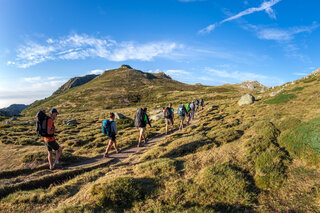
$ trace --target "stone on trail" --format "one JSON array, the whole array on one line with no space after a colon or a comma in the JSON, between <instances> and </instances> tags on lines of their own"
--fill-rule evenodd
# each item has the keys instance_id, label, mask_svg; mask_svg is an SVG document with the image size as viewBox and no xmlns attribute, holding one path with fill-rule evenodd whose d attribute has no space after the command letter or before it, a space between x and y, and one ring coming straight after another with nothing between
<instances>
[{"instance_id":1,"label":"stone on trail","mask_svg":"<svg viewBox=\"0 0 320 213\"><path fill-rule=\"evenodd\" d=\"M76 119L72 119L70 120L65 120L64 119L63 124L69 125L73 125L77 124L77 123Z\"/></svg>"},{"instance_id":2,"label":"stone on trail","mask_svg":"<svg viewBox=\"0 0 320 213\"><path fill-rule=\"evenodd\" d=\"M162 112L151 116L150 119L154 121L155 121L159 120L164 119L164 115Z\"/></svg>"},{"instance_id":3,"label":"stone on trail","mask_svg":"<svg viewBox=\"0 0 320 213\"><path fill-rule=\"evenodd\" d=\"M250 94L245 94L247 95L242 96L238 102L238 104L239 106L253 104L255 100L254 96Z\"/></svg>"},{"instance_id":4,"label":"stone on trail","mask_svg":"<svg viewBox=\"0 0 320 213\"><path fill-rule=\"evenodd\" d=\"M115 115L115 119L126 119L129 118L124 115L120 113L114 113Z\"/></svg>"}]
</instances>

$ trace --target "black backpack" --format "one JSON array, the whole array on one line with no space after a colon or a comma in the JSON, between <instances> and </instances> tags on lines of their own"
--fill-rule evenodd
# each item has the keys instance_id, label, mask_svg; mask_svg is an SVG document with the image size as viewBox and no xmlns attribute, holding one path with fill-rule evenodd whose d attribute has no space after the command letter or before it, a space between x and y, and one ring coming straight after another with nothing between
<instances>
[{"instance_id":1,"label":"black backpack","mask_svg":"<svg viewBox=\"0 0 320 213\"><path fill-rule=\"evenodd\" d=\"M51 118L47 116L44 111L40 110L36 115L36 116L38 120L36 123L36 131L38 134L39 135L45 137L52 137L55 135L53 134L48 134L47 123L48 123L48 119L50 119Z\"/></svg>"},{"instance_id":2,"label":"black backpack","mask_svg":"<svg viewBox=\"0 0 320 213\"><path fill-rule=\"evenodd\" d=\"M165 108L164 113L164 117L167 118L172 118L172 112L170 107L166 107L168 108Z\"/></svg>"},{"instance_id":3,"label":"black backpack","mask_svg":"<svg viewBox=\"0 0 320 213\"><path fill-rule=\"evenodd\" d=\"M195 101L195 105L199 105L199 100L197 98Z\"/></svg>"},{"instance_id":4,"label":"black backpack","mask_svg":"<svg viewBox=\"0 0 320 213\"><path fill-rule=\"evenodd\" d=\"M146 115L144 110L142 108L138 108L137 113L136 111L135 122L134 120L135 127L144 127L146 126L145 115Z\"/></svg>"}]
</instances>

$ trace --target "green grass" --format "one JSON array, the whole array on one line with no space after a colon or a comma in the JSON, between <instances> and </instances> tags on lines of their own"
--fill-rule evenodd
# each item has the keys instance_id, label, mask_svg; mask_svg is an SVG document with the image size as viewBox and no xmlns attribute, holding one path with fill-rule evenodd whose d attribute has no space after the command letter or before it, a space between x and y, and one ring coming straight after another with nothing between
<instances>
[{"instance_id":1,"label":"green grass","mask_svg":"<svg viewBox=\"0 0 320 213\"><path fill-rule=\"evenodd\" d=\"M293 94L280 94L276 96L275 97L264 102L264 103L269 104L280 104L289 102L291 100L296 98L297 96Z\"/></svg>"},{"instance_id":2,"label":"green grass","mask_svg":"<svg viewBox=\"0 0 320 213\"><path fill-rule=\"evenodd\" d=\"M167 178L177 178L177 161L166 158L159 158L161 159L157 159L145 162L136 166L135 171L138 174L156 178L160 179Z\"/></svg>"},{"instance_id":3,"label":"green grass","mask_svg":"<svg viewBox=\"0 0 320 213\"><path fill-rule=\"evenodd\" d=\"M311 165L318 165L320 161L320 117L317 117L307 122L301 123L296 125L289 129L281 135L280 140L280 144L286 148L293 157L305 160L307 162Z\"/></svg>"}]
</instances>

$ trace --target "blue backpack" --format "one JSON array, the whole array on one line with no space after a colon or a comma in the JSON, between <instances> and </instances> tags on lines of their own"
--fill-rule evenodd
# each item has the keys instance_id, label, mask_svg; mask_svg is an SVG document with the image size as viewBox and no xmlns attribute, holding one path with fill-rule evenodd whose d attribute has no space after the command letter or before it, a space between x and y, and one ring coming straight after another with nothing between
<instances>
[{"instance_id":1,"label":"blue backpack","mask_svg":"<svg viewBox=\"0 0 320 213\"><path fill-rule=\"evenodd\" d=\"M112 122L113 122L115 121L103 120L102 128L102 132L104 135L111 136L111 126Z\"/></svg>"}]
</instances>

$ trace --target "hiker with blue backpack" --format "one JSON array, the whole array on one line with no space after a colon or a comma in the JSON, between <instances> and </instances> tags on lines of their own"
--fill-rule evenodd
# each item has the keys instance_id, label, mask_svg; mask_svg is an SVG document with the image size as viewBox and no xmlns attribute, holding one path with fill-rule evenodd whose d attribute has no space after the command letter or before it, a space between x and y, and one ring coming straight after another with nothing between
<instances>
[{"instance_id":1,"label":"hiker with blue backpack","mask_svg":"<svg viewBox=\"0 0 320 213\"><path fill-rule=\"evenodd\" d=\"M171 125L171 129L173 132L174 126L174 109L172 108L172 104L170 103L164 110L164 117L166 121L166 134L168 134L168 126Z\"/></svg>"},{"instance_id":2,"label":"hiker with blue backpack","mask_svg":"<svg viewBox=\"0 0 320 213\"><path fill-rule=\"evenodd\" d=\"M136 128L141 130L140 131L139 139L137 147L144 146L147 142L146 135L145 137L146 127L148 123L151 128L151 123L147 114L147 108L141 109L143 108L138 108L138 110L137 110L134 122ZM140 143L142 142L142 137L144 140L144 144Z\"/></svg>"},{"instance_id":3,"label":"hiker with blue backpack","mask_svg":"<svg viewBox=\"0 0 320 213\"><path fill-rule=\"evenodd\" d=\"M187 114L187 111L185 106L184 105L183 103L181 106L180 104L177 110L177 113L179 117L180 121L179 131L180 130L182 130L184 126L184 124L183 123Z\"/></svg>"},{"instance_id":4,"label":"hiker with blue backpack","mask_svg":"<svg viewBox=\"0 0 320 213\"><path fill-rule=\"evenodd\" d=\"M110 112L109 115L110 120L104 120L103 123L102 127L102 131L104 135L108 136L109 140L108 146L107 146L105 154L104 152L104 157L109 157L109 154L108 154L112 144L116 151L116 153L119 153L120 151L117 147L116 142L117 128L115 120L114 122L115 117L114 113Z\"/></svg>"},{"instance_id":5,"label":"hiker with blue backpack","mask_svg":"<svg viewBox=\"0 0 320 213\"><path fill-rule=\"evenodd\" d=\"M194 120L195 109L195 105L193 101L191 101L189 105L190 111L189 110L190 121Z\"/></svg>"}]
</instances>

